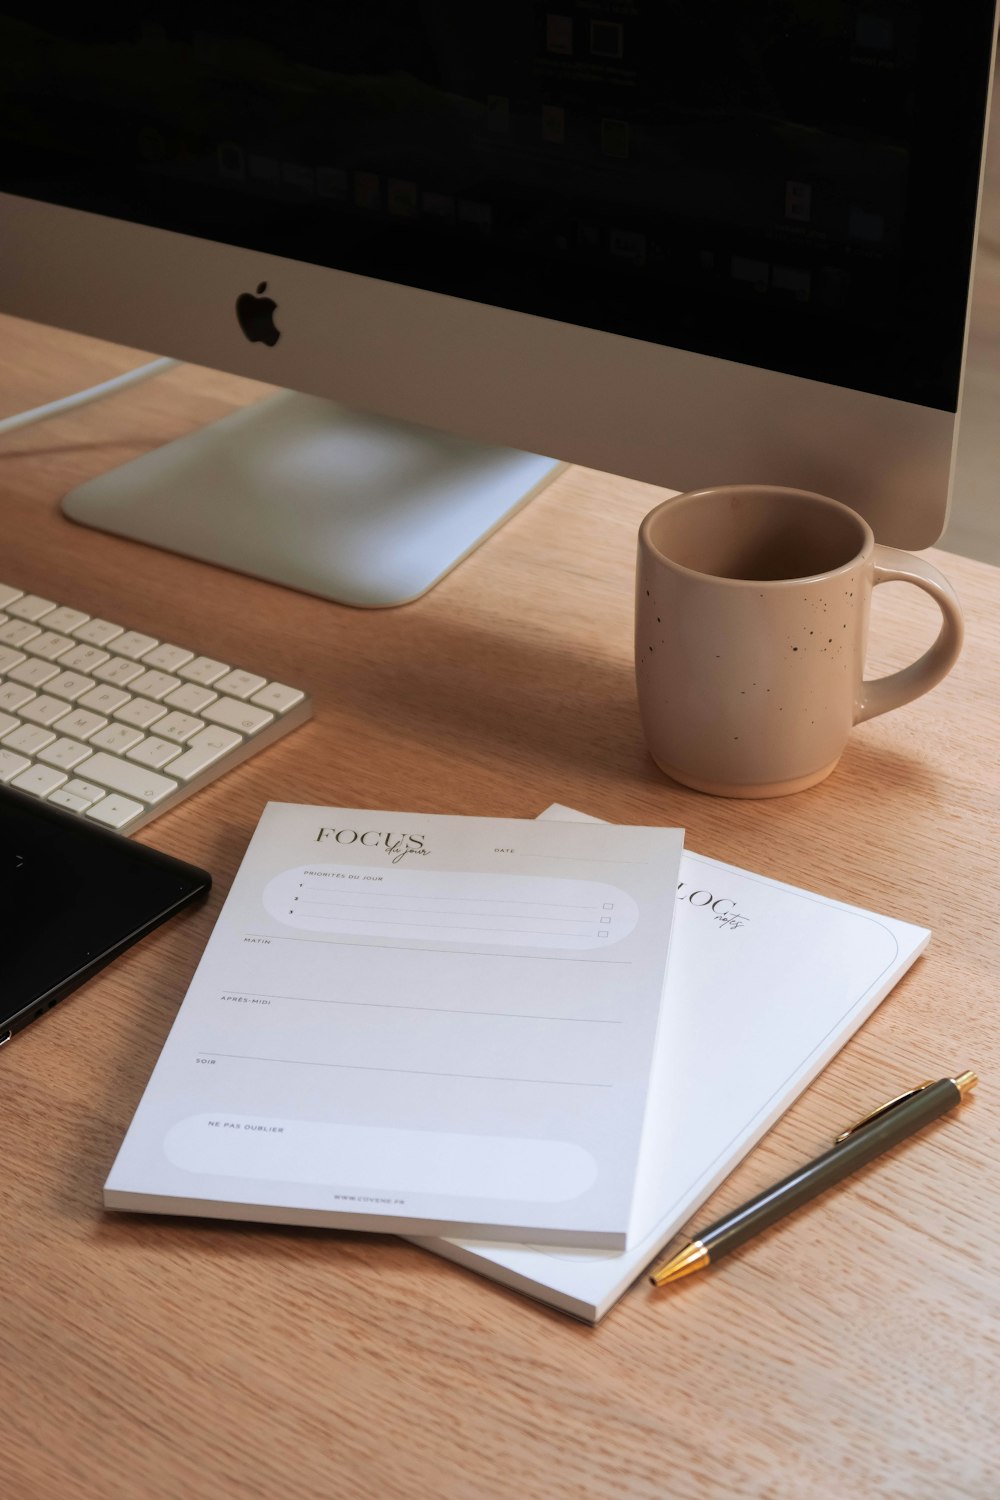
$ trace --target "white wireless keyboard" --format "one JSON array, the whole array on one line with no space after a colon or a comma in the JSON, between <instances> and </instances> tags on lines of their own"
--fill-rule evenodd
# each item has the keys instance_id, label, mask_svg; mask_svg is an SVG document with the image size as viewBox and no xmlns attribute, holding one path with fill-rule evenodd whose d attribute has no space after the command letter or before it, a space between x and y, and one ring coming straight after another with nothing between
<instances>
[{"instance_id":1,"label":"white wireless keyboard","mask_svg":"<svg viewBox=\"0 0 1000 1500\"><path fill-rule=\"evenodd\" d=\"M185 648L0 583L0 782L124 833L132 832L309 718L312 705L303 691Z\"/></svg>"}]
</instances>

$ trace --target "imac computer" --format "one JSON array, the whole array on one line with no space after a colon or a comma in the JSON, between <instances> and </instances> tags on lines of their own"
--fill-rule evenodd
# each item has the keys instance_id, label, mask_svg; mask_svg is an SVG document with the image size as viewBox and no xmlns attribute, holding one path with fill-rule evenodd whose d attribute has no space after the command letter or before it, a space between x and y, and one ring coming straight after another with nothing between
<instances>
[{"instance_id":1,"label":"imac computer","mask_svg":"<svg viewBox=\"0 0 1000 1500\"><path fill-rule=\"evenodd\" d=\"M175 1L136 7L5 4L0 15L0 304L2 311L269 382L284 393L81 487L65 503L72 518L353 604L398 604L421 593L569 461L679 489L734 482L784 483L833 495L864 513L882 542L916 549L935 542L945 524L957 422L995 26L993 0L761 0L366 0L362 3Z\"/></svg>"}]
</instances>

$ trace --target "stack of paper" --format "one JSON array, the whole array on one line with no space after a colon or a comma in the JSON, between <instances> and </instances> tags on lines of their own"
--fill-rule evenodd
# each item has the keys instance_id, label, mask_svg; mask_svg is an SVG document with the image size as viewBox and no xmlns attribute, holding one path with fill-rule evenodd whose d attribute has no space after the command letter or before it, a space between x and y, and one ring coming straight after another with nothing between
<instances>
[{"instance_id":1,"label":"stack of paper","mask_svg":"<svg viewBox=\"0 0 1000 1500\"><path fill-rule=\"evenodd\" d=\"M679 830L571 822L447 817L270 804L253 839L105 1188L108 1207L433 1234L621 1249L627 1244L682 848Z\"/></svg>"},{"instance_id":2,"label":"stack of paper","mask_svg":"<svg viewBox=\"0 0 1000 1500\"><path fill-rule=\"evenodd\" d=\"M610 826L557 806L537 820L487 820L272 804L265 811L105 1188L107 1207L393 1231L587 1321L596 1322L883 998L928 942L929 932L683 852L679 830Z\"/></svg>"}]
</instances>

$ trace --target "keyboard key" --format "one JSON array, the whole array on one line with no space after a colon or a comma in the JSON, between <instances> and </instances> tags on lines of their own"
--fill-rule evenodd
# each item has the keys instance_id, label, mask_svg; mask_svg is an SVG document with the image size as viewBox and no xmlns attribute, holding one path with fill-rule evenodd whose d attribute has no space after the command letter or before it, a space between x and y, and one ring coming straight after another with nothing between
<instances>
[{"instance_id":1,"label":"keyboard key","mask_svg":"<svg viewBox=\"0 0 1000 1500\"><path fill-rule=\"evenodd\" d=\"M262 707L280 715L302 701L305 695L302 691L277 682L272 682L252 695L250 701L255 705Z\"/></svg>"},{"instance_id":2,"label":"keyboard key","mask_svg":"<svg viewBox=\"0 0 1000 1500\"><path fill-rule=\"evenodd\" d=\"M0 643L14 647L20 647L42 633L40 627L28 621L8 619L0 628Z\"/></svg>"},{"instance_id":3,"label":"keyboard key","mask_svg":"<svg viewBox=\"0 0 1000 1500\"><path fill-rule=\"evenodd\" d=\"M177 788L177 782L146 768L112 756L104 752L98 752L80 766L81 773L85 778L148 804L159 802Z\"/></svg>"},{"instance_id":4,"label":"keyboard key","mask_svg":"<svg viewBox=\"0 0 1000 1500\"><path fill-rule=\"evenodd\" d=\"M87 644L81 644L65 654L60 660L60 666L65 669L70 669L92 674L96 668L108 660L109 653L93 645Z\"/></svg>"},{"instance_id":5,"label":"keyboard key","mask_svg":"<svg viewBox=\"0 0 1000 1500\"><path fill-rule=\"evenodd\" d=\"M83 674L67 671L63 671L51 679L47 685L48 692L52 695L64 698L70 702L74 702L96 685L94 679Z\"/></svg>"},{"instance_id":6,"label":"keyboard key","mask_svg":"<svg viewBox=\"0 0 1000 1500\"><path fill-rule=\"evenodd\" d=\"M68 793L63 786L51 792L47 800L52 803L74 812L84 812L91 804L85 799Z\"/></svg>"},{"instance_id":7,"label":"keyboard key","mask_svg":"<svg viewBox=\"0 0 1000 1500\"><path fill-rule=\"evenodd\" d=\"M105 789L78 778L74 778L66 783L62 790L69 794L78 797L89 805L106 795Z\"/></svg>"},{"instance_id":8,"label":"keyboard key","mask_svg":"<svg viewBox=\"0 0 1000 1500\"><path fill-rule=\"evenodd\" d=\"M41 686L58 675L59 668L51 663L33 658L27 658L20 664L9 669L9 679L37 688Z\"/></svg>"},{"instance_id":9,"label":"keyboard key","mask_svg":"<svg viewBox=\"0 0 1000 1500\"><path fill-rule=\"evenodd\" d=\"M149 727L166 714L166 709L148 699L138 697L133 699L116 710L114 716L124 722L144 729Z\"/></svg>"},{"instance_id":10,"label":"keyboard key","mask_svg":"<svg viewBox=\"0 0 1000 1500\"><path fill-rule=\"evenodd\" d=\"M56 736L51 730L41 726L21 723L14 729L7 731L3 736L4 746L16 752L31 756L36 755L41 749L55 740Z\"/></svg>"},{"instance_id":11,"label":"keyboard key","mask_svg":"<svg viewBox=\"0 0 1000 1500\"><path fill-rule=\"evenodd\" d=\"M170 692L181 685L179 678L160 671L153 670L144 672L130 684L132 692L158 701L163 698Z\"/></svg>"},{"instance_id":12,"label":"keyboard key","mask_svg":"<svg viewBox=\"0 0 1000 1500\"><path fill-rule=\"evenodd\" d=\"M95 668L94 676L100 680L111 683L117 686L124 686L130 683L143 672L143 666L139 663L123 657L112 656L110 660Z\"/></svg>"},{"instance_id":13,"label":"keyboard key","mask_svg":"<svg viewBox=\"0 0 1000 1500\"><path fill-rule=\"evenodd\" d=\"M176 743L153 735L142 740L127 752L127 758L141 764L158 770L180 754L180 746Z\"/></svg>"},{"instance_id":14,"label":"keyboard key","mask_svg":"<svg viewBox=\"0 0 1000 1500\"><path fill-rule=\"evenodd\" d=\"M4 747L0 746L0 783L8 783L20 772L29 767L30 762L27 758Z\"/></svg>"},{"instance_id":15,"label":"keyboard key","mask_svg":"<svg viewBox=\"0 0 1000 1500\"><path fill-rule=\"evenodd\" d=\"M80 698L80 706L107 716L113 714L115 710L131 700L132 695L118 687L110 684L100 684Z\"/></svg>"},{"instance_id":16,"label":"keyboard key","mask_svg":"<svg viewBox=\"0 0 1000 1500\"><path fill-rule=\"evenodd\" d=\"M195 653L187 649L170 644L162 644L143 655L143 663L148 667L174 672L182 665L192 661Z\"/></svg>"},{"instance_id":17,"label":"keyboard key","mask_svg":"<svg viewBox=\"0 0 1000 1500\"><path fill-rule=\"evenodd\" d=\"M211 686L217 679L230 670L229 665L204 656L200 656L178 668L179 675L189 681L195 682L205 686Z\"/></svg>"},{"instance_id":18,"label":"keyboard key","mask_svg":"<svg viewBox=\"0 0 1000 1500\"><path fill-rule=\"evenodd\" d=\"M0 686L0 709L17 712L23 704L34 698L36 694L32 689L24 685L12 682L8 682Z\"/></svg>"},{"instance_id":19,"label":"keyboard key","mask_svg":"<svg viewBox=\"0 0 1000 1500\"><path fill-rule=\"evenodd\" d=\"M91 753L88 747L70 738L62 737L38 751L38 758L46 763L68 771L74 768Z\"/></svg>"},{"instance_id":20,"label":"keyboard key","mask_svg":"<svg viewBox=\"0 0 1000 1500\"><path fill-rule=\"evenodd\" d=\"M140 804L118 795L109 795L87 810L85 815L95 821L117 829L122 828L145 809Z\"/></svg>"},{"instance_id":21,"label":"keyboard key","mask_svg":"<svg viewBox=\"0 0 1000 1500\"><path fill-rule=\"evenodd\" d=\"M72 633L81 625L87 622L89 617L81 611L66 607L58 607L45 616L44 624L47 629L67 634Z\"/></svg>"},{"instance_id":22,"label":"keyboard key","mask_svg":"<svg viewBox=\"0 0 1000 1500\"><path fill-rule=\"evenodd\" d=\"M122 755L144 738L141 730L117 721L96 732L88 742L91 747L105 750L114 754Z\"/></svg>"},{"instance_id":23,"label":"keyboard key","mask_svg":"<svg viewBox=\"0 0 1000 1500\"><path fill-rule=\"evenodd\" d=\"M265 686L267 679L245 671L232 671L215 681L214 686L217 692L239 699L246 699Z\"/></svg>"},{"instance_id":24,"label":"keyboard key","mask_svg":"<svg viewBox=\"0 0 1000 1500\"><path fill-rule=\"evenodd\" d=\"M9 667L6 674L8 679L37 688L58 675L59 669L57 665L37 658L26 657L19 663Z\"/></svg>"},{"instance_id":25,"label":"keyboard key","mask_svg":"<svg viewBox=\"0 0 1000 1500\"><path fill-rule=\"evenodd\" d=\"M31 653L49 660L57 660L75 645L70 637L51 630L45 620L46 629L31 641Z\"/></svg>"},{"instance_id":26,"label":"keyboard key","mask_svg":"<svg viewBox=\"0 0 1000 1500\"><path fill-rule=\"evenodd\" d=\"M10 784L19 789L40 797L45 797L66 780L66 774L54 768L42 765L34 765L16 775Z\"/></svg>"},{"instance_id":27,"label":"keyboard key","mask_svg":"<svg viewBox=\"0 0 1000 1500\"><path fill-rule=\"evenodd\" d=\"M92 618L70 631L80 641L95 646L102 647L123 634L123 627L112 622L98 618Z\"/></svg>"},{"instance_id":28,"label":"keyboard key","mask_svg":"<svg viewBox=\"0 0 1000 1500\"><path fill-rule=\"evenodd\" d=\"M56 607L53 601L48 600L36 595L29 594L20 596L16 601L12 601L5 606L7 613L24 620L35 621L49 613Z\"/></svg>"},{"instance_id":29,"label":"keyboard key","mask_svg":"<svg viewBox=\"0 0 1000 1500\"><path fill-rule=\"evenodd\" d=\"M154 648L160 644L157 639L136 631L127 631L115 638L115 653L134 659L142 658L146 652Z\"/></svg>"},{"instance_id":30,"label":"keyboard key","mask_svg":"<svg viewBox=\"0 0 1000 1500\"><path fill-rule=\"evenodd\" d=\"M203 731L193 739L187 750L170 765L170 775L184 782L191 779L241 744L242 740L239 735L223 728L213 727Z\"/></svg>"},{"instance_id":31,"label":"keyboard key","mask_svg":"<svg viewBox=\"0 0 1000 1500\"><path fill-rule=\"evenodd\" d=\"M0 584L0 609L6 609L9 603L22 597L22 592L7 585Z\"/></svg>"},{"instance_id":32,"label":"keyboard key","mask_svg":"<svg viewBox=\"0 0 1000 1500\"><path fill-rule=\"evenodd\" d=\"M87 741L98 730L104 728L108 721L105 717L87 710L77 708L66 714L63 703L64 715L56 722L55 726L60 734ZM26 705L30 709L34 705Z\"/></svg>"},{"instance_id":33,"label":"keyboard key","mask_svg":"<svg viewBox=\"0 0 1000 1500\"><path fill-rule=\"evenodd\" d=\"M229 698L223 698L203 709L203 717L213 723L236 730L245 735L252 735L274 719L274 715L267 710Z\"/></svg>"},{"instance_id":34,"label":"keyboard key","mask_svg":"<svg viewBox=\"0 0 1000 1500\"><path fill-rule=\"evenodd\" d=\"M24 718L36 724L48 726L65 715L67 707L66 701L47 694L42 694L37 696L23 706L19 711Z\"/></svg>"},{"instance_id":35,"label":"keyboard key","mask_svg":"<svg viewBox=\"0 0 1000 1500\"><path fill-rule=\"evenodd\" d=\"M204 720L193 716L174 711L156 723L156 735L175 741L180 744L191 739L197 733L206 727Z\"/></svg>"},{"instance_id":36,"label":"keyboard key","mask_svg":"<svg viewBox=\"0 0 1000 1500\"><path fill-rule=\"evenodd\" d=\"M218 694L210 688L189 682L184 684L167 695L163 701L169 706L190 714L199 714L203 708L217 698Z\"/></svg>"},{"instance_id":37,"label":"keyboard key","mask_svg":"<svg viewBox=\"0 0 1000 1500\"><path fill-rule=\"evenodd\" d=\"M0 673L5 672L24 661L25 657L24 653L6 645L0 645Z\"/></svg>"},{"instance_id":38,"label":"keyboard key","mask_svg":"<svg viewBox=\"0 0 1000 1500\"><path fill-rule=\"evenodd\" d=\"M0 740L6 734L19 727L21 721L10 715L0 711Z\"/></svg>"}]
</instances>

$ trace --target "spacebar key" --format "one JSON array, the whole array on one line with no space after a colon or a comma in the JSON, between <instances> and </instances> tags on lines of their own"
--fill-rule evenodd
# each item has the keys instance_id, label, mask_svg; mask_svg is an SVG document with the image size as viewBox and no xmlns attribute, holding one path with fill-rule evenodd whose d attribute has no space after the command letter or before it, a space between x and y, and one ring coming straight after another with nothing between
<instances>
[{"instance_id":1,"label":"spacebar key","mask_svg":"<svg viewBox=\"0 0 1000 1500\"><path fill-rule=\"evenodd\" d=\"M155 804L177 789L178 783L174 780L158 774L140 765L124 761L100 751L77 767L78 771L86 770L86 779L137 799L147 804Z\"/></svg>"},{"instance_id":2,"label":"spacebar key","mask_svg":"<svg viewBox=\"0 0 1000 1500\"><path fill-rule=\"evenodd\" d=\"M189 741L185 752L169 763L170 774L182 781L188 781L242 743L242 736L219 726L213 726L200 731Z\"/></svg>"}]
</instances>

